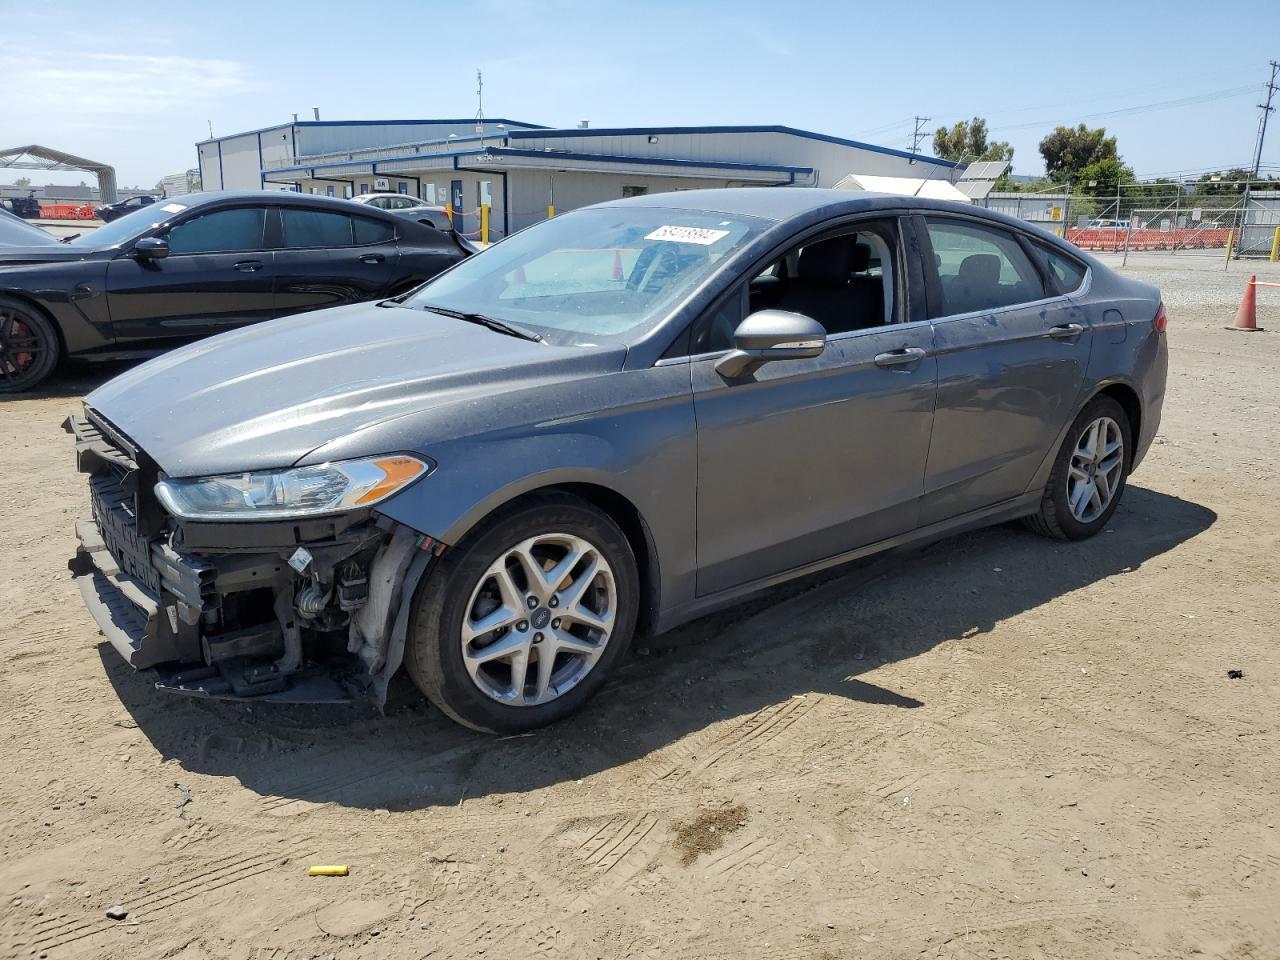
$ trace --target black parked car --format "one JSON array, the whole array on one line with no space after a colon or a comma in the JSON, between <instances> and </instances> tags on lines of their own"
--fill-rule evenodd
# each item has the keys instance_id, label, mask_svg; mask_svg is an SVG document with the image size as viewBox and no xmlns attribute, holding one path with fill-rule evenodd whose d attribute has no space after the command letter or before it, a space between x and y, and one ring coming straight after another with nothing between
<instances>
[{"instance_id":1,"label":"black parked car","mask_svg":"<svg viewBox=\"0 0 1280 960\"><path fill-rule=\"evenodd\" d=\"M97 218L108 223L158 202L156 197L148 195L137 195L115 203L102 205L95 208L94 213Z\"/></svg>"},{"instance_id":2,"label":"black parked car","mask_svg":"<svg viewBox=\"0 0 1280 960\"><path fill-rule=\"evenodd\" d=\"M62 356L109 360L150 356L186 342L243 325L308 310L392 296L409 290L472 252L454 234L373 208L357 209L344 200L279 192L221 192L188 195L152 205L65 243L0 247L0 394L29 389L47 377Z\"/></svg>"}]
</instances>

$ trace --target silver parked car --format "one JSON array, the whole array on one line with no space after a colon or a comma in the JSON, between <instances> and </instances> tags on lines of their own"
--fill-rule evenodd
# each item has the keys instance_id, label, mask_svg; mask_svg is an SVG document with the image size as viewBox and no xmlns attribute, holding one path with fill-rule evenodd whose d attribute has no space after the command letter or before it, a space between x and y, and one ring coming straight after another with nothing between
<instances>
[{"instance_id":1,"label":"silver parked car","mask_svg":"<svg viewBox=\"0 0 1280 960\"><path fill-rule=\"evenodd\" d=\"M409 194L391 193L367 193L348 198L353 202L373 207L430 224L438 229L446 231L452 230L453 226L445 207L433 204Z\"/></svg>"},{"instance_id":2,"label":"silver parked car","mask_svg":"<svg viewBox=\"0 0 1280 960\"><path fill-rule=\"evenodd\" d=\"M272 321L176 351L124 374L89 395L84 415L68 422L93 492L93 519L79 524L80 551L73 565L88 606L117 651L167 689L213 696L313 699L366 695L379 701L402 663L425 695L452 718L483 731L519 732L566 716L596 692L637 635L664 631L770 585L908 542L1022 516L1050 538L1083 539L1105 527L1158 428L1168 363L1160 295L1026 223L967 206L906 197L782 188L676 192L600 204L534 226L460 263L406 296Z\"/></svg>"}]
</instances>

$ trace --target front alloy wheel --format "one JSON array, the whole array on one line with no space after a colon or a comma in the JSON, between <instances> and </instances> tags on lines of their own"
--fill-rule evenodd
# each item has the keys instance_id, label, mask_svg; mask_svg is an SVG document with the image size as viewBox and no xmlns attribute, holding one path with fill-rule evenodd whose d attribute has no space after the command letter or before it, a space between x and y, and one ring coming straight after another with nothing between
<instances>
[{"instance_id":1,"label":"front alloy wheel","mask_svg":"<svg viewBox=\"0 0 1280 960\"><path fill-rule=\"evenodd\" d=\"M34 388L52 372L59 358L60 344L53 326L43 315L24 303L7 297L0 297L0 393L14 393Z\"/></svg>"},{"instance_id":2,"label":"front alloy wheel","mask_svg":"<svg viewBox=\"0 0 1280 960\"><path fill-rule=\"evenodd\" d=\"M518 733L556 721L577 710L597 691L629 646L637 619L639 588L638 567L628 539L612 518L591 504L561 492L532 495L495 513L434 562L412 601L412 616L404 663L416 684L432 703L457 722L485 732Z\"/></svg>"},{"instance_id":3,"label":"front alloy wheel","mask_svg":"<svg viewBox=\"0 0 1280 960\"><path fill-rule=\"evenodd\" d=\"M460 631L463 661L472 680L481 691L501 703L522 706L542 705L566 693L590 673L607 647L616 620L617 594L612 568L599 549L580 536L559 532L531 537L501 554L490 566L473 592Z\"/></svg>"}]
</instances>

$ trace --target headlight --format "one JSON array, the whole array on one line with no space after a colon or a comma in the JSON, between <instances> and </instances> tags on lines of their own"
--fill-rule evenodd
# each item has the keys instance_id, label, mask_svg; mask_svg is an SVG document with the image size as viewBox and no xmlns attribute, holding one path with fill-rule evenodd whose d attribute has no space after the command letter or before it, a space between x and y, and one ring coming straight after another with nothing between
<instances>
[{"instance_id":1,"label":"headlight","mask_svg":"<svg viewBox=\"0 0 1280 960\"><path fill-rule=\"evenodd\" d=\"M174 515L191 520L247 520L292 518L339 513L376 504L429 472L429 464L404 454L365 459L278 470L188 479L168 479L156 484L155 491L162 504Z\"/></svg>"}]
</instances>

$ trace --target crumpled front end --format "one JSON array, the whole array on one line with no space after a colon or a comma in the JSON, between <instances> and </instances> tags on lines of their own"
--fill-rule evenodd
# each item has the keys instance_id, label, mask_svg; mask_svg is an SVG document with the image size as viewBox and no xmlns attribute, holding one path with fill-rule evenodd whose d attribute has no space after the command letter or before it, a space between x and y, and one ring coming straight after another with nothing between
<instances>
[{"instance_id":1,"label":"crumpled front end","mask_svg":"<svg viewBox=\"0 0 1280 960\"><path fill-rule=\"evenodd\" d=\"M306 520L223 523L184 521L167 513L153 492L161 473L148 455L98 413L86 407L85 416L70 418L63 426L75 436L78 468L89 476L92 517L76 523L79 546L70 567L88 609L111 645L136 669L153 671L157 687L195 695L327 703L366 696L384 702L387 684L400 663L409 604L405 602L442 544L368 510Z\"/></svg>"}]
</instances>

